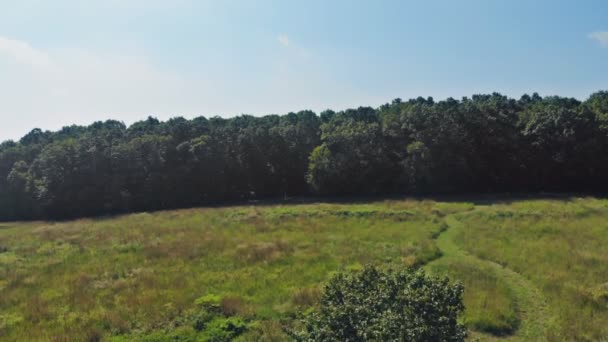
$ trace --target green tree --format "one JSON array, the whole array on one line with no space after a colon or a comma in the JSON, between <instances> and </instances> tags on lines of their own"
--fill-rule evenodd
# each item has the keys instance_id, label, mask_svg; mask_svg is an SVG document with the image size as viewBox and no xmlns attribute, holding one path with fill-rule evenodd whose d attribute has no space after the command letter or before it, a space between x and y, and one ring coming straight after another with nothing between
<instances>
[{"instance_id":1,"label":"green tree","mask_svg":"<svg viewBox=\"0 0 608 342\"><path fill-rule=\"evenodd\" d=\"M397 99L378 108L363 107L336 112L328 110L318 115L310 111L258 117L243 115L227 119L201 117L190 120L179 117L163 122L151 117L127 127L121 122L111 120L86 126L71 125L54 132L34 129L19 140L0 143L0 220L71 217L104 214L128 211L188 207L220 201L308 195L314 192L327 195L360 195L398 193L457 193L529 191L608 191L608 90L593 93L585 102L557 96L543 97L535 93L515 100L496 93L441 101L420 97L404 101Z\"/></svg>"},{"instance_id":2,"label":"green tree","mask_svg":"<svg viewBox=\"0 0 608 342\"><path fill-rule=\"evenodd\" d=\"M530 189L562 191L591 190L595 185L593 180L596 176L596 171L599 167L598 162L603 154L596 118L589 109L572 99L554 98L547 98L522 112L520 121L522 133L522 142L526 149L520 152L529 174L527 180Z\"/></svg>"},{"instance_id":3,"label":"green tree","mask_svg":"<svg viewBox=\"0 0 608 342\"><path fill-rule=\"evenodd\" d=\"M596 115L601 127L604 131L608 131L608 91L600 91L591 95L585 103L594 114Z\"/></svg>"},{"instance_id":4,"label":"green tree","mask_svg":"<svg viewBox=\"0 0 608 342\"><path fill-rule=\"evenodd\" d=\"M361 107L355 110L348 110L326 117L327 122L321 124L321 147L315 149L311 155L307 178L312 187L319 193L332 194L382 193L391 191L391 183L394 177L396 166L387 147L377 113L374 109L367 107Z\"/></svg>"},{"instance_id":5,"label":"green tree","mask_svg":"<svg viewBox=\"0 0 608 342\"><path fill-rule=\"evenodd\" d=\"M321 300L320 309L308 315L303 322L304 329L295 333L296 340L305 341L464 341L467 335L465 327L457 320L464 309L462 301L463 287L459 284L450 284L447 279L440 279L428 277L421 271L406 270L401 272L383 271L373 267L366 267L363 271L351 274L340 273L332 278L326 288Z\"/></svg>"}]
</instances>

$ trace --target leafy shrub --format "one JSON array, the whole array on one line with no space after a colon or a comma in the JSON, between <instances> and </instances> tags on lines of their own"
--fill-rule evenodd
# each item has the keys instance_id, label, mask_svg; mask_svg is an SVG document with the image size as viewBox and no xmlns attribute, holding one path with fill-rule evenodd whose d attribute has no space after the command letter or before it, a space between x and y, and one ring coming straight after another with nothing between
<instances>
[{"instance_id":1,"label":"leafy shrub","mask_svg":"<svg viewBox=\"0 0 608 342\"><path fill-rule=\"evenodd\" d=\"M25 319L19 315L11 313L0 313L0 334L5 328L9 328L20 323Z\"/></svg>"},{"instance_id":2,"label":"leafy shrub","mask_svg":"<svg viewBox=\"0 0 608 342\"><path fill-rule=\"evenodd\" d=\"M123 335L113 336L108 340L111 342L133 342L131 341L143 342L195 342L199 341L195 331L190 328L186 327L179 327L172 331L157 331L146 334L140 336L134 335Z\"/></svg>"},{"instance_id":3,"label":"leafy shrub","mask_svg":"<svg viewBox=\"0 0 608 342\"><path fill-rule=\"evenodd\" d=\"M207 295L200 297L195 300L195 305L200 306L205 309L209 309L214 310L219 308L220 307L221 299L223 299L219 296L214 294L207 294Z\"/></svg>"},{"instance_id":4,"label":"leafy shrub","mask_svg":"<svg viewBox=\"0 0 608 342\"><path fill-rule=\"evenodd\" d=\"M282 324L278 321L268 320L270 321L259 321L252 323L252 324L248 332L238 337L235 341L242 342L264 341L265 342L280 342L289 341L289 339L285 332L285 329Z\"/></svg>"},{"instance_id":5,"label":"leafy shrub","mask_svg":"<svg viewBox=\"0 0 608 342\"><path fill-rule=\"evenodd\" d=\"M220 298L222 297L213 294L209 294L197 299L194 303L201 308L192 318L193 328L200 333L200 339L205 341L216 342L230 341L248 330L248 324L241 318L233 315L246 311L245 305L240 298L232 297Z\"/></svg>"},{"instance_id":6,"label":"leafy shrub","mask_svg":"<svg viewBox=\"0 0 608 342\"><path fill-rule=\"evenodd\" d=\"M301 341L464 341L467 329L458 321L458 317L465 308L462 302L463 286L458 283L450 284L447 278L441 279L428 277L421 271L408 270L399 272L384 271L368 266L363 271L349 274L339 273L328 284L322 297L320 310L305 316L302 330L293 333L295 339Z\"/></svg>"},{"instance_id":7,"label":"leafy shrub","mask_svg":"<svg viewBox=\"0 0 608 342\"><path fill-rule=\"evenodd\" d=\"M206 329L207 324L220 314L221 297L213 294L209 294L199 298L195 300L195 305L199 306L200 310L194 314L192 318L193 326L197 331L201 331Z\"/></svg>"},{"instance_id":8,"label":"leafy shrub","mask_svg":"<svg viewBox=\"0 0 608 342\"><path fill-rule=\"evenodd\" d=\"M225 318L221 317L216 318L207 324L202 336L202 340L212 342L217 342L232 341L233 339L247 331L248 325L239 317L234 316Z\"/></svg>"}]
</instances>

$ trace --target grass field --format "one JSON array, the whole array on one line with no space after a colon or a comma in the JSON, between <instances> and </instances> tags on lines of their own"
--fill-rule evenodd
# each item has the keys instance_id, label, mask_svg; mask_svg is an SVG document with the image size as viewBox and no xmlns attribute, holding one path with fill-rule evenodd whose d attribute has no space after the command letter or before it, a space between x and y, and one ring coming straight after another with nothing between
<instances>
[{"instance_id":1,"label":"grass field","mask_svg":"<svg viewBox=\"0 0 608 342\"><path fill-rule=\"evenodd\" d=\"M570 199L469 202L417 200L393 200L359 204L317 204L227 207L134 214L114 218L88 219L58 223L38 222L0 224L0 341L58 341L105 340L109 341L216 340L229 336L246 341L286 339L281 329L299 313L314 307L325 281L336 271L359 268L368 263L393 267L423 267L431 274L446 275L465 284L465 321L473 337L482 340L584 340L595 341L608 336L608 201L590 198ZM201 332L195 329L203 305L214 305L220 313Z\"/></svg>"}]
</instances>

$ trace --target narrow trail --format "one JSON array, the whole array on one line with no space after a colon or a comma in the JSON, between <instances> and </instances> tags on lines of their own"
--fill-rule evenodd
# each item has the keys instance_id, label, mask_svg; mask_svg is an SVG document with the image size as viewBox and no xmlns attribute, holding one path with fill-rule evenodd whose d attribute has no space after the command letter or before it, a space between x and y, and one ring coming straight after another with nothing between
<instances>
[{"instance_id":1,"label":"narrow trail","mask_svg":"<svg viewBox=\"0 0 608 342\"><path fill-rule=\"evenodd\" d=\"M514 293L517 306L517 312L520 319L520 325L513 335L499 337L488 334L476 332L473 337L481 340L500 341L546 341L545 332L548 328L548 322L547 318L548 310L545 298L536 286L526 278L520 274L495 262L479 258L462 249L454 242L454 238L457 234L459 230L464 228L464 224L455 217L459 214L454 214L445 217L445 221L449 228L439 236L436 241L438 246L443 253L442 257L430 263L430 264L451 258L466 262L472 265L478 265L491 268L501 280L505 282Z\"/></svg>"}]
</instances>

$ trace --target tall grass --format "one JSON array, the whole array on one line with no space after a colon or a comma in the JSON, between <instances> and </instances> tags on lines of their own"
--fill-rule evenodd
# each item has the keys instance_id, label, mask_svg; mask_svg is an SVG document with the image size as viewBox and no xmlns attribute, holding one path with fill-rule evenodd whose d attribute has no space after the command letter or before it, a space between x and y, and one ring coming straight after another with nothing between
<instances>
[{"instance_id":1,"label":"tall grass","mask_svg":"<svg viewBox=\"0 0 608 342\"><path fill-rule=\"evenodd\" d=\"M460 217L466 227L455 240L460 246L481 258L495 261L527 277L539 288L549 304L548 321L553 325L547 332L547 339L557 341L596 341L608 338L608 296L606 291L608 282L608 201L589 198L576 198L567 200L533 200L493 205Z\"/></svg>"},{"instance_id":2,"label":"tall grass","mask_svg":"<svg viewBox=\"0 0 608 342\"><path fill-rule=\"evenodd\" d=\"M418 264L440 256L431 236L442 228L434 202L392 201L357 205L321 204L317 205L199 209L137 214L105 219L89 219L58 223L38 223L16 224L0 230L0 245L8 247L0 255L0 336L7 340L51 340L56 339L81 340L165 329L193 309L195 299L208 294L220 296L222 309L226 313L261 322L278 320L314 305L318 299L320 286L333 272L370 263L398 266ZM259 326L267 330L274 325L265 323Z\"/></svg>"},{"instance_id":3,"label":"tall grass","mask_svg":"<svg viewBox=\"0 0 608 342\"><path fill-rule=\"evenodd\" d=\"M495 262L525 277L547 300L545 339L551 340L600 340L608 335L608 201L587 198L558 200L488 201L478 206L469 203L408 200L353 204L329 204L250 206L143 213L110 218L88 219L57 223L47 222L13 223L0 225L0 341L89 341L99 340L130 341L147 336L152 340L165 334L194 336L197 332L184 323L185 318L198 316L197 298L217 298L218 313L227 319L208 323L217 330L228 323L240 328L245 324L249 332L241 339L278 341L286 339L282 329L295 315L316 305L324 283L334 272L346 269L358 269L369 263L390 267L417 267L428 264L431 271L465 283L465 319L469 329L486 333L475 337L495 339L514 337L530 315L506 280L494 268L484 266L483 260ZM472 257L467 259L441 249L437 241L446 235L461 252ZM446 218L456 218L465 225L453 231L446 224Z\"/></svg>"}]
</instances>

